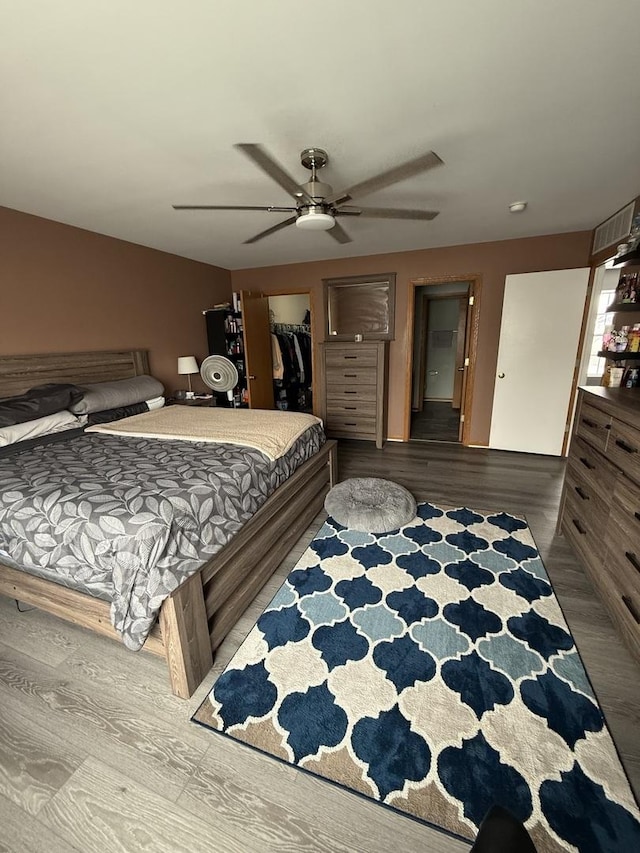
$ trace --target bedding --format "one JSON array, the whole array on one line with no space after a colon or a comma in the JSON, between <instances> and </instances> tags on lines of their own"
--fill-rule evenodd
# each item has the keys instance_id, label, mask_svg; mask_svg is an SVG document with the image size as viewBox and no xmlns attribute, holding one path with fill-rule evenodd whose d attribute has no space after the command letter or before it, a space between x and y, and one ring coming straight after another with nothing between
<instances>
[{"instance_id":1,"label":"bedding","mask_svg":"<svg viewBox=\"0 0 640 853\"><path fill-rule=\"evenodd\" d=\"M27 440L83 426L86 422L86 416L77 416L65 410L42 417L9 426L0 427L0 447L2 447Z\"/></svg>"},{"instance_id":2,"label":"bedding","mask_svg":"<svg viewBox=\"0 0 640 853\"><path fill-rule=\"evenodd\" d=\"M49 383L34 387L22 394L0 400L0 427L7 427L44 417L67 409L80 402L83 393L77 386L67 383Z\"/></svg>"},{"instance_id":3,"label":"bedding","mask_svg":"<svg viewBox=\"0 0 640 853\"><path fill-rule=\"evenodd\" d=\"M273 461L283 455L309 426L321 423L319 419L310 414L264 410L240 410L228 408L171 406L161 410L125 419L105 426L98 425L87 428L87 432L91 432L162 439L179 439L191 441L221 442L254 448L261 451Z\"/></svg>"},{"instance_id":4,"label":"bedding","mask_svg":"<svg viewBox=\"0 0 640 853\"><path fill-rule=\"evenodd\" d=\"M149 411L149 407L147 402L142 402L115 408L91 413L85 417L89 426L97 424L107 423Z\"/></svg>"},{"instance_id":5,"label":"bedding","mask_svg":"<svg viewBox=\"0 0 640 853\"><path fill-rule=\"evenodd\" d=\"M77 414L87 414L139 403L163 394L165 388L158 380L148 375L142 375L126 379L82 385L83 397L69 406L70 410Z\"/></svg>"},{"instance_id":6,"label":"bedding","mask_svg":"<svg viewBox=\"0 0 640 853\"><path fill-rule=\"evenodd\" d=\"M320 422L314 421L275 462L257 449L229 444L86 433L45 447L33 447L0 461L0 562L111 602L111 621L129 648L136 650L143 645L165 597L220 550L295 469L319 450L325 439Z\"/></svg>"}]
</instances>

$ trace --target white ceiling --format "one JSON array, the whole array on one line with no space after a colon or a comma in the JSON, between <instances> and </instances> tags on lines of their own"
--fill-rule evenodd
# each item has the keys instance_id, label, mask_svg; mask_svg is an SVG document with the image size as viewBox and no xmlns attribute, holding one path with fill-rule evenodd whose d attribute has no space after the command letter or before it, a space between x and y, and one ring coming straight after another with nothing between
<instances>
[{"instance_id":1,"label":"white ceiling","mask_svg":"<svg viewBox=\"0 0 640 853\"><path fill-rule=\"evenodd\" d=\"M0 0L0 204L231 269L590 229L640 192L640 77L638 61L639 0L328 0L312 3L289 0ZM175 212L172 203L288 205L288 195L232 146L238 142L262 143L299 182L310 175L299 163L299 151L312 145L326 148L332 161L319 177L340 190L432 148L446 165L357 201L364 205L436 208L442 213L432 222L342 219L354 242L341 246L325 233L305 233L292 226L251 246L242 242L287 215L256 212ZM525 214L510 215L507 204L525 198L530 204Z\"/></svg>"}]
</instances>

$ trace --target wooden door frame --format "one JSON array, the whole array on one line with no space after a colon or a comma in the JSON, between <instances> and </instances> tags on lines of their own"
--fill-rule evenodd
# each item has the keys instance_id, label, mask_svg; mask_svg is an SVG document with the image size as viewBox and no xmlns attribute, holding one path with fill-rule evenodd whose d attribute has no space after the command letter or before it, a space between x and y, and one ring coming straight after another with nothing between
<instances>
[{"instance_id":1,"label":"wooden door frame","mask_svg":"<svg viewBox=\"0 0 640 853\"><path fill-rule=\"evenodd\" d=\"M458 323L456 343L455 370L452 398L452 408L460 412L462 409L462 403L465 387L464 376L465 378L464 362L466 354L467 334L467 325L469 317L469 310L468 291L466 299L459 298L458 309ZM458 434L460 438L461 430Z\"/></svg>"},{"instance_id":2,"label":"wooden door frame","mask_svg":"<svg viewBox=\"0 0 640 853\"><path fill-rule=\"evenodd\" d=\"M311 317L311 350L312 372L312 382L311 386L312 394L312 410L315 416L320 410L319 405L318 388L320 387L317 367L319 363L316 355L315 334L319 316L317 309L317 298L311 288L303 286L299 288L293 287L279 288L275 290L261 291L264 296L268 297L299 295L307 295L309 299L309 309Z\"/></svg>"},{"instance_id":3,"label":"wooden door frame","mask_svg":"<svg viewBox=\"0 0 640 853\"><path fill-rule=\"evenodd\" d=\"M469 284L469 296L474 299L470 324L471 328L467 328L467 340L465 348L465 357L469 359L466 384L462 402L461 413L464 417L461 439L461 445L471 445L470 432L473 390L475 378L475 366L477 350L482 283L482 274L472 273L472 274L432 276L409 279L407 306L407 339L405 375L409 378L405 386L405 401L404 408L405 416L403 441L409 441L411 428L412 378L416 287L430 286L457 282Z\"/></svg>"},{"instance_id":4,"label":"wooden door frame","mask_svg":"<svg viewBox=\"0 0 640 853\"><path fill-rule=\"evenodd\" d=\"M599 269L605 266L606 262L596 266L591 265L588 280L583 314L579 336L577 355L573 374L564 434L561 452L561 457L566 457L568 454L574 416L577 402L578 386L582 362L586 347L590 347L591 343L587 338L589 316L592 297Z\"/></svg>"}]
</instances>

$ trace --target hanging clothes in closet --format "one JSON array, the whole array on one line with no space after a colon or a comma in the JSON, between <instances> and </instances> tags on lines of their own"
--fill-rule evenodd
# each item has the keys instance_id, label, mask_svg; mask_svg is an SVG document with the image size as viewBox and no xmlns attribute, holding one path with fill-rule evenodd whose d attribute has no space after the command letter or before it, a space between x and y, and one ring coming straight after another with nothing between
<instances>
[{"instance_id":1,"label":"hanging clothes in closet","mask_svg":"<svg viewBox=\"0 0 640 853\"><path fill-rule=\"evenodd\" d=\"M312 371L310 326L303 324L290 324L274 323L272 327L272 349L274 392L276 407L283 410L298 411L312 411Z\"/></svg>"}]
</instances>

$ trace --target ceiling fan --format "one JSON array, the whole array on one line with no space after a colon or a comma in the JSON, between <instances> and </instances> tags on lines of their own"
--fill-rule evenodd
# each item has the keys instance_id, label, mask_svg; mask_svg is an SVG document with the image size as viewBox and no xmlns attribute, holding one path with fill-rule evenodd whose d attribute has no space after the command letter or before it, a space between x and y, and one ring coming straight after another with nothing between
<instances>
[{"instance_id":1,"label":"ceiling fan","mask_svg":"<svg viewBox=\"0 0 640 853\"><path fill-rule=\"evenodd\" d=\"M310 181L300 184L258 144L238 144L233 146L242 152L292 196L296 204L291 206L172 205L175 210L246 210L291 213L290 217L244 241L249 245L293 224L304 230L325 230L339 243L348 243L352 240L335 218L343 216L416 220L432 220L438 215L438 211L376 207L363 208L347 205L356 196L366 195L430 169L443 164L439 156L431 151L335 194L331 185L318 181L317 171L328 163L329 157L322 148L305 148L300 155L302 165L311 171Z\"/></svg>"}]
</instances>

